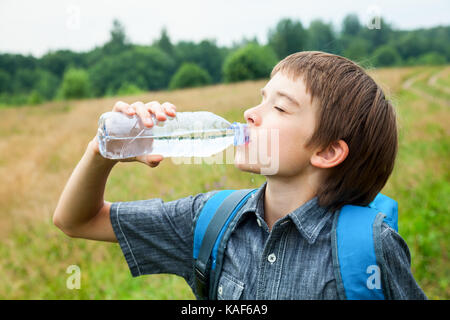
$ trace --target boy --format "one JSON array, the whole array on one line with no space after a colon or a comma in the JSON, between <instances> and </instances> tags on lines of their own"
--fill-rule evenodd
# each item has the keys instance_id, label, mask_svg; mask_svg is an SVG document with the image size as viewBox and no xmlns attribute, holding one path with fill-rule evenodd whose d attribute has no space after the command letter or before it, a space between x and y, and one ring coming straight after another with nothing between
<instances>
[{"instance_id":1,"label":"boy","mask_svg":"<svg viewBox=\"0 0 450 320\"><path fill-rule=\"evenodd\" d=\"M344 204L368 205L383 187L392 171L397 151L397 130L394 110L377 84L357 65L345 58L321 52L300 52L286 57L274 67L270 80L262 90L262 100L260 104L245 111L244 116L250 128L251 136L256 137L264 130L277 130L279 141L277 159L277 172L266 175L266 181L238 212L239 221L226 246L217 295L218 299L339 299L332 261L331 234L333 216ZM192 254L193 242L193 226L205 202L218 191L213 191L165 203L160 199L112 203L102 200L107 177L116 162L99 156L98 141L94 138L67 183L54 214L54 223L69 236L90 239L119 242L133 276L156 273L172 273L183 277L195 292ZM425 295L415 281L410 270L410 255L407 245L397 232L384 223L382 229L382 244L387 282L383 282L383 290L389 299L426 299ZM132 114L137 113L151 127L150 112L160 121L175 115L175 106L169 103L135 103L130 106L119 101L112 110ZM243 160L238 154L256 147L251 143L238 149L236 167L244 171L262 173L263 165ZM162 159L161 155L135 157L124 161L139 161L155 168Z\"/></svg>"}]
</instances>

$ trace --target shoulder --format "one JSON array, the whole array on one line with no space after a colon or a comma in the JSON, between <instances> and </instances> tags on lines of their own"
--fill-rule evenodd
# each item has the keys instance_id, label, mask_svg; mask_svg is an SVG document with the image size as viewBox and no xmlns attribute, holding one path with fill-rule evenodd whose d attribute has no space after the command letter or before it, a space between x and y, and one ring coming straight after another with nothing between
<instances>
[{"instance_id":1,"label":"shoulder","mask_svg":"<svg viewBox=\"0 0 450 320\"><path fill-rule=\"evenodd\" d=\"M383 222L381 226L381 239L383 255L385 259L388 263L394 259L400 260L409 265L410 265L411 261L411 257L409 249L406 242L400 235L397 231L390 227L387 223Z\"/></svg>"},{"instance_id":2,"label":"shoulder","mask_svg":"<svg viewBox=\"0 0 450 320\"><path fill-rule=\"evenodd\" d=\"M411 258L410 251L405 241L398 232L385 223L383 223L381 227L382 266L383 272L383 280L387 296L390 299L427 299L427 297L414 278L411 268Z\"/></svg>"},{"instance_id":3,"label":"shoulder","mask_svg":"<svg viewBox=\"0 0 450 320\"><path fill-rule=\"evenodd\" d=\"M194 196L193 197L193 205L194 215L198 215L207 201L213 197L216 193L220 192L220 190L214 190L203 193L200 193Z\"/></svg>"},{"instance_id":4,"label":"shoulder","mask_svg":"<svg viewBox=\"0 0 450 320\"><path fill-rule=\"evenodd\" d=\"M201 211L208 200L212 198L215 194L216 194L221 191L219 190L215 190L204 193L201 193L194 196L193 199L193 207L192 205L193 212L193 218L194 224L195 224L201 212Z\"/></svg>"}]
</instances>

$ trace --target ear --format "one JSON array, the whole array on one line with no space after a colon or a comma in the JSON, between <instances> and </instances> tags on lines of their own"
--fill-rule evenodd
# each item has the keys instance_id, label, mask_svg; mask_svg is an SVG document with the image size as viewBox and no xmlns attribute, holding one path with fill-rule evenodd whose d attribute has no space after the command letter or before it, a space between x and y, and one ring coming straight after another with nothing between
<instances>
[{"instance_id":1,"label":"ear","mask_svg":"<svg viewBox=\"0 0 450 320\"><path fill-rule=\"evenodd\" d=\"M320 168L329 168L334 167L338 165L344 161L348 155L349 151L348 145L344 140L339 140L332 143L326 148L322 150L316 150L311 157L310 161L313 166Z\"/></svg>"}]
</instances>

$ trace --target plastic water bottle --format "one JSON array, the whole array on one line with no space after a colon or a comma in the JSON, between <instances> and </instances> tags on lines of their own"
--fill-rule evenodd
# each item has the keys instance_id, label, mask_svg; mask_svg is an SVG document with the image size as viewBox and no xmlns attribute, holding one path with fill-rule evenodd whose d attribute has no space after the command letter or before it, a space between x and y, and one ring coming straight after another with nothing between
<instances>
[{"instance_id":1,"label":"plastic water bottle","mask_svg":"<svg viewBox=\"0 0 450 320\"><path fill-rule=\"evenodd\" d=\"M99 149L102 156L111 159L124 159L145 154L159 154L165 157L206 157L216 154L231 145L239 145L248 143L249 139L248 128L246 124L234 122L233 124L211 112L199 111L201 112L177 112L175 117L166 116L167 121L158 121L152 113L152 120L154 125L150 128L145 126L140 117L136 115L129 115L119 112L107 112L101 115L99 119L98 135Z\"/></svg>"}]
</instances>

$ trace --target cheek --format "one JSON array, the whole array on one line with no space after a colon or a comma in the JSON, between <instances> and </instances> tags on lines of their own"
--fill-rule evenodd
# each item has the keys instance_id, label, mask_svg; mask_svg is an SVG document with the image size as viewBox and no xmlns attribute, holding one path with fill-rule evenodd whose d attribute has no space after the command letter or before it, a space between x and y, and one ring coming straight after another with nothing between
<instances>
[{"instance_id":1,"label":"cheek","mask_svg":"<svg viewBox=\"0 0 450 320\"><path fill-rule=\"evenodd\" d=\"M305 147L306 142L307 142L311 135L310 128L299 126L295 126L297 127L284 128L280 130L279 143L279 147L280 167L290 171L305 167L309 163L310 155L309 151Z\"/></svg>"},{"instance_id":2,"label":"cheek","mask_svg":"<svg viewBox=\"0 0 450 320\"><path fill-rule=\"evenodd\" d=\"M280 138L279 136L280 143L279 147L280 151L280 155L284 158L289 159L293 157L297 157L302 152L304 143L303 135L299 133L298 129L293 130L280 130Z\"/></svg>"},{"instance_id":3,"label":"cheek","mask_svg":"<svg viewBox=\"0 0 450 320\"><path fill-rule=\"evenodd\" d=\"M299 126L297 121L270 128L258 128L251 131L249 144L244 146L238 146L236 150L235 165L240 169L245 171L260 170L264 168L271 168L266 172L274 172L274 174L294 174L306 166L309 162L309 155L304 146L309 136L309 129L303 126Z\"/></svg>"}]
</instances>

